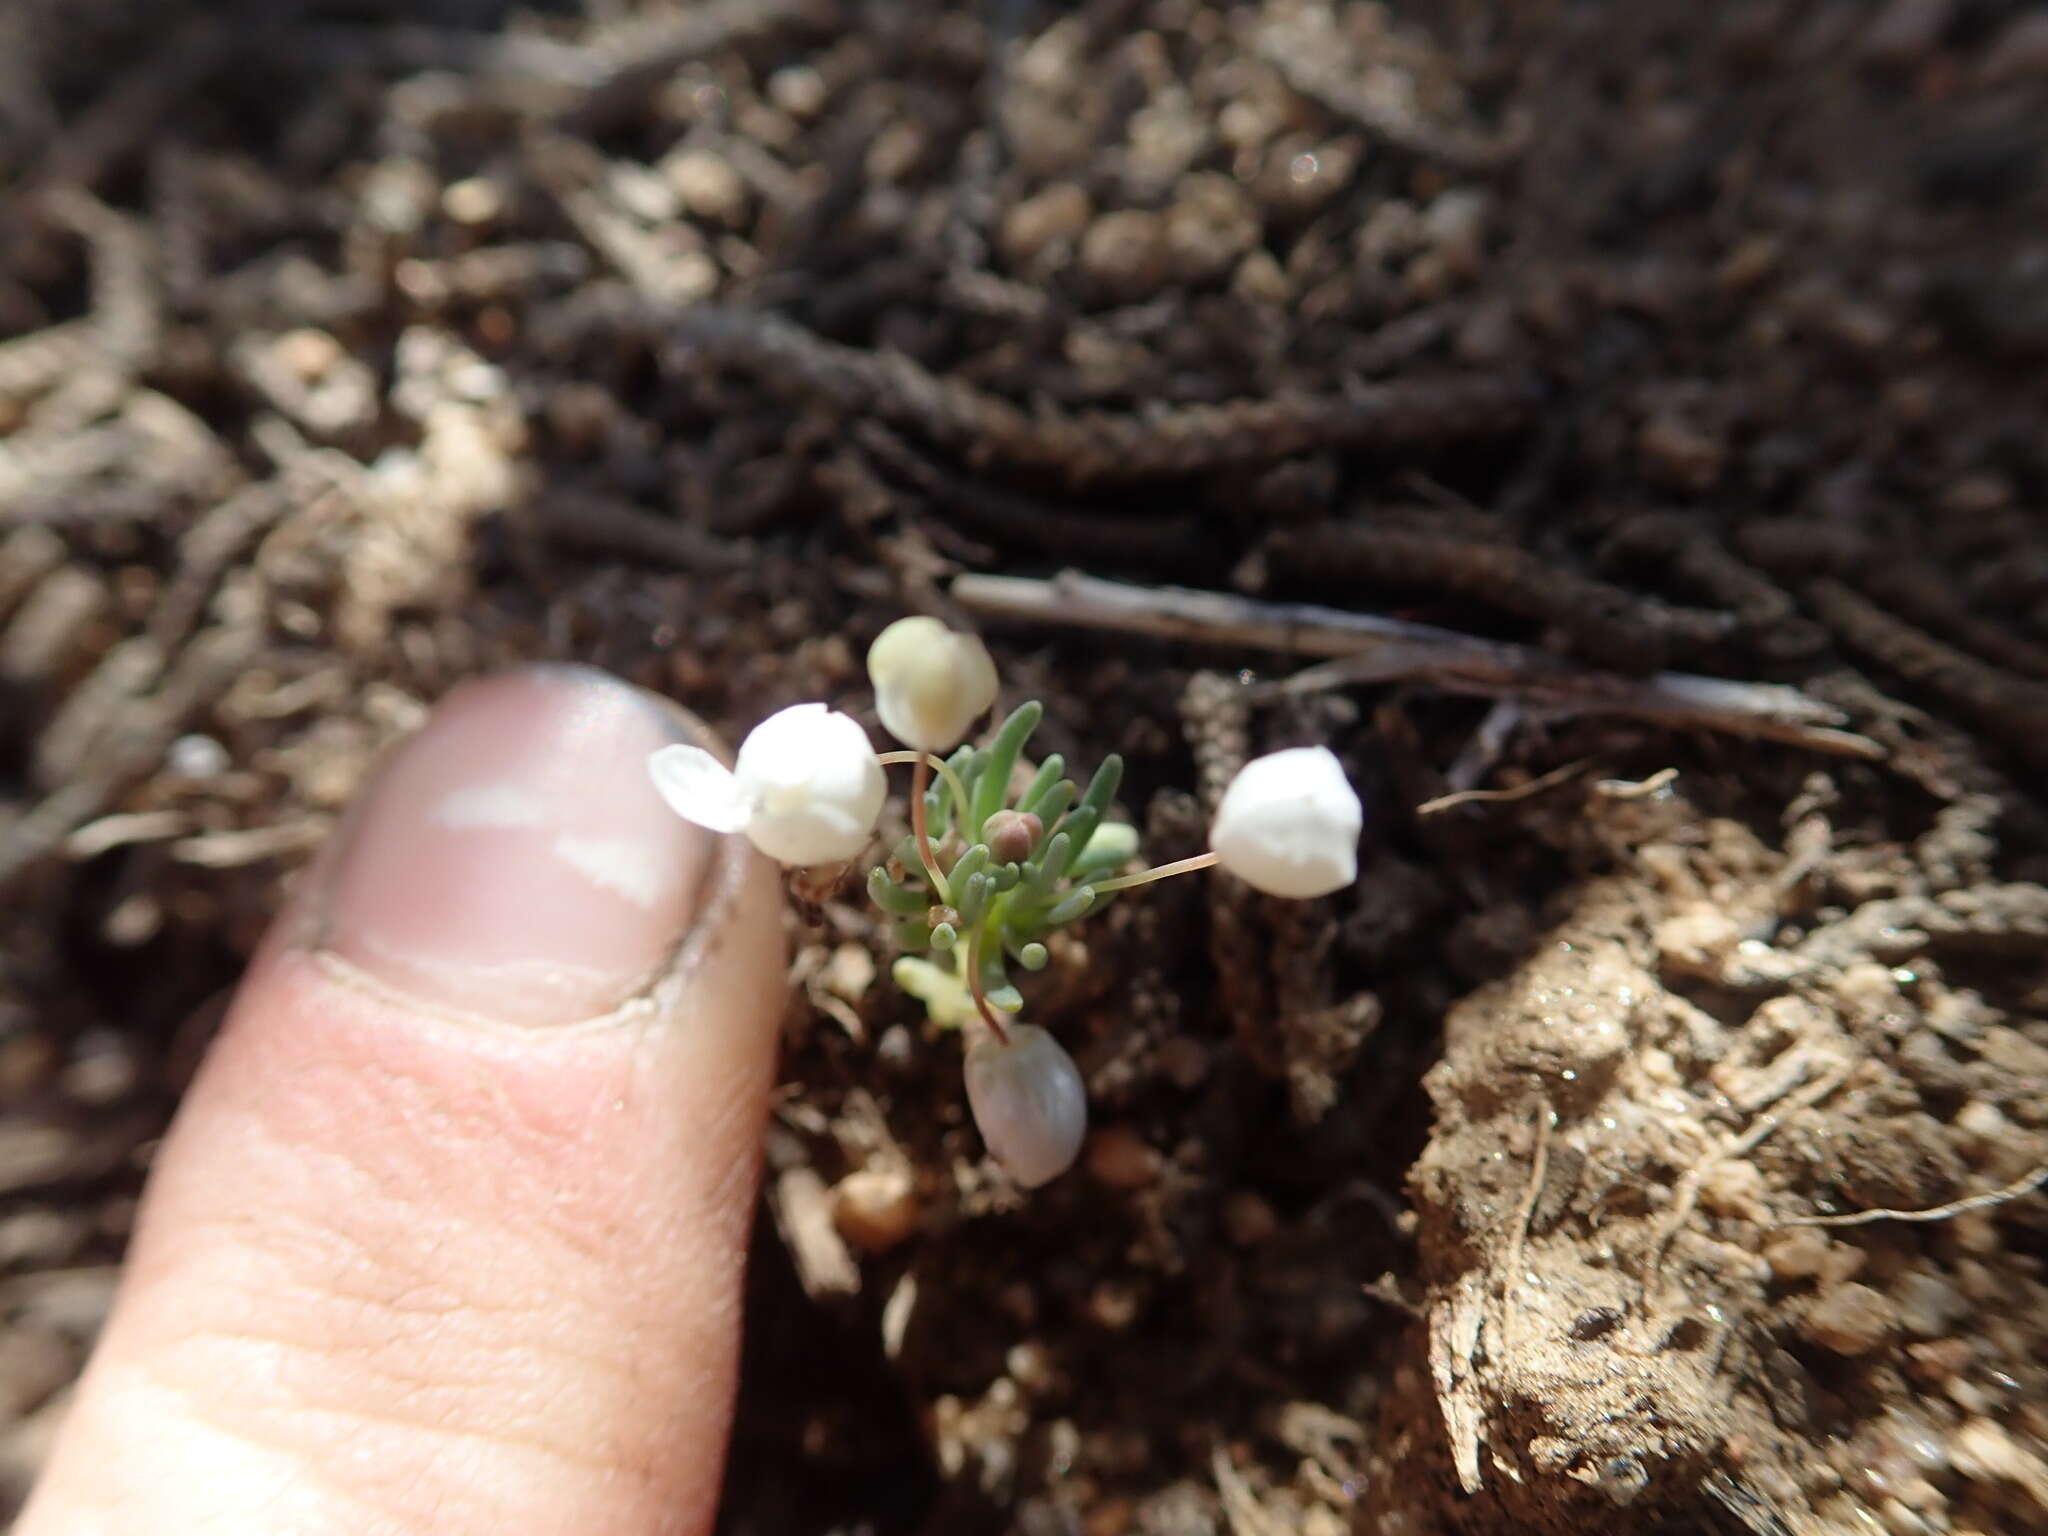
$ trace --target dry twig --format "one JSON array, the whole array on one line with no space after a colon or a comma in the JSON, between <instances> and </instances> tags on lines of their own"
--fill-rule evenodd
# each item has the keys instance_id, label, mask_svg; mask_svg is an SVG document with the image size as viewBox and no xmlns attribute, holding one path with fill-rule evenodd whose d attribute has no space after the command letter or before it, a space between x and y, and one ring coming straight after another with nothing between
<instances>
[{"instance_id":1,"label":"dry twig","mask_svg":"<svg viewBox=\"0 0 2048 1536\"><path fill-rule=\"evenodd\" d=\"M1529 647L1480 639L1429 625L1308 605L1258 602L1226 594L1175 588L1138 588L1066 571L1051 581L973 574L955 578L952 596L973 611L995 617L1114 630L1242 650L1250 648L1335 658L1273 686L1291 693L1374 682L1413 681L1459 693L1513 698L1559 713L1625 715L1670 725L1787 742L1813 751L1874 760L1886 756L1876 741L1840 728L1842 713L1791 687L1670 672L1627 678L1573 664Z\"/></svg>"}]
</instances>

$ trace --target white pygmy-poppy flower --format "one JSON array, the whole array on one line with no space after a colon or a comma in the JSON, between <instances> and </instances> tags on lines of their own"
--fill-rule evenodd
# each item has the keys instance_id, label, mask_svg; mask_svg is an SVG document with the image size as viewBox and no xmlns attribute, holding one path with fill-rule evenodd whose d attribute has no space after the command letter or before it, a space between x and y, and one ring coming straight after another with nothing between
<instances>
[{"instance_id":1,"label":"white pygmy-poppy flower","mask_svg":"<svg viewBox=\"0 0 2048 1536\"><path fill-rule=\"evenodd\" d=\"M673 810L686 819L717 832L743 832L763 853L787 866L837 863L859 854L872 836L886 793L885 774L860 723L818 702L785 708L760 723L744 740L732 772L702 748L677 744L658 749L649 759L649 772L658 791Z\"/></svg>"},{"instance_id":2,"label":"white pygmy-poppy flower","mask_svg":"<svg viewBox=\"0 0 2048 1536\"><path fill-rule=\"evenodd\" d=\"M995 701L998 681L993 661L977 636L949 630L938 618L917 616L897 620L885 628L871 646L867 662L882 725L907 746L930 753L944 753L954 748Z\"/></svg>"},{"instance_id":3,"label":"white pygmy-poppy flower","mask_svg":"<svg viewBox=\"0 0 2048 1536\"><path fill-rule=\"evenodd\" d=\"M1221 866L1261 891L1280 897L1306 899L1327 894L1353 882L1357 876L1357 845L1363 825L1363 809L1336 756L1323 746L1283 750L1249 761L1226 789L1209 840Z\"/></svg>"},{"instance_id":4,"label":"white pygmy-poppy flower","mask_svg":"<svg viewBox=\"0 0 2048 1536\"><path fill-rule=\"evenodd\" d=\"M1016 1021L1006 1025L1008 1041L999 1041L992 1032L982 1028L966 1053L964 1071L966 1091L973 1117L991 1154L1019 1184L1032 1189L1064 1173L1077 1158L1087 1126L1086 1092L1079 1071L1066 1051L1041 1027Z\"/></svg>"}]
</instances>

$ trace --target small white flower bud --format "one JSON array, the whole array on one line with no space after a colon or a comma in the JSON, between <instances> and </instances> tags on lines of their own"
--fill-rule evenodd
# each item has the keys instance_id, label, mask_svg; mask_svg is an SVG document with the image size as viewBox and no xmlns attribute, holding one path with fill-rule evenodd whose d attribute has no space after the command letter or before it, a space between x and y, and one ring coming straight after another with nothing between
<instances>
[{"instance_id":1,"label":"small white flower bud","mask_svg":"<svg viewBox=\"0 0 2048 1536\"><path fill-rule=\"evenodd\" d=\"M1257 889L1279 897L1305 899L1325 895L1354 882L1357 876L1357 844L1364 824L1361 804L1333 752L1321 746L1283 750L1246 763L1225 791L1209 840L1221 866Z\"/></svg>"},{"instance_id":2,"label":"small white flower bud","mask_svg":"<svg viewBox=\"0 0 2048 1536\"><path fill-rule=\"evenodd\" d=\"M787 866L835 863L855 857L871 839L886 793L886 777L859 722L818 702L785 708L759 724L742 743L735 771L728 771L714 756L694 746L671 745L651 754L648 767L654 784L671 808L684 818L718 832L743 832L763 853Z\"/></svg>"},{"instance_id":3,"label":"small white flower bud","mask_svg":"<svg viewBox=\"0 0 2048 1536\"><path fill-rule=\"evenodd\" d=\"M917 616L897 620L884 629L870 648L867 662L882 725L907 746L930 753L950 752L994 702L999 684L992 659L978 637L950 630L936 618Z\"/></svg>"},{"instance_id":4,"label":"small white flower bud","mask_svg":"<svg viewBox=\"0 0 2048 1536\"><path fill-rule=\"evenodd\" d=\"M991 1153L1018 1184L1032 1189L1064 1173L1077 1158L1087 1129L1086 1087L1071 1057L1047 1031L1025 1022L1007 1023L1008 1041L1000 1043L991 1031L981 1029L966 1051L964 1073L968 1100L976 1123Z\"/></svg>"}]
</instances>

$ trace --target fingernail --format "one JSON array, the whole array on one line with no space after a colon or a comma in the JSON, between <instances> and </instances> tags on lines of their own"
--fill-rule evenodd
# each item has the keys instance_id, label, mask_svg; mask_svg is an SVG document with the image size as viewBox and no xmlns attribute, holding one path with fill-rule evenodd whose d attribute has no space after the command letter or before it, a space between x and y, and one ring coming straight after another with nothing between
<instances>
[{"instance_id":1,"label":"fingernail","mask_svg":"<svg viewBox=\"0 0 2048 1536\"><path fill-rule=\"evenodd\" d=\"M651 786L645 760L658 747L690 736L683 723L648 695L591 669L547 666L467 684L440 704L420 732L399 748L350 819L327 875L319 943L327 952L422 1005L523 1026L563 1025L607 1014L649 986L667 967L696 920L720 840L670 813Z\"/></svg>"}]
</instances>

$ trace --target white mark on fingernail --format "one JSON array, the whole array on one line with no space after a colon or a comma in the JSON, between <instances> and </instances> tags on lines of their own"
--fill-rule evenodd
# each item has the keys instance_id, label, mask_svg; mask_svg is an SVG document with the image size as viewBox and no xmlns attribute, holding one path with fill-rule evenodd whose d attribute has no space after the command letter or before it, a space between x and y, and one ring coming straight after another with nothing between
<instances>
[{"instance_id":1,"label":"white mark on fingernail","mask_svg":"<svg viewBox=\"0 0 2048 1536\"><path fill-rule=\"evenodd\" d=\"M554 839L553 851L575 870L601 888L626 899L643 908L652 908L665 892L669 873L665 863L643 844L625 840L565 834Z\"/></svg>"},{"instance_id":2,"label":"white mark on fingernail","mask_svg":"<svg viewBox=\"0 0 2048 1536\"><path fill-rule=\"evenodd\" d=\"M538 797L514 783L496 782L468 786L449 793L435 807L432 819L441 826L458 830L481 829L529 828L544 824L548 818L546 807Z\"/></svg>"}]
</instances>

